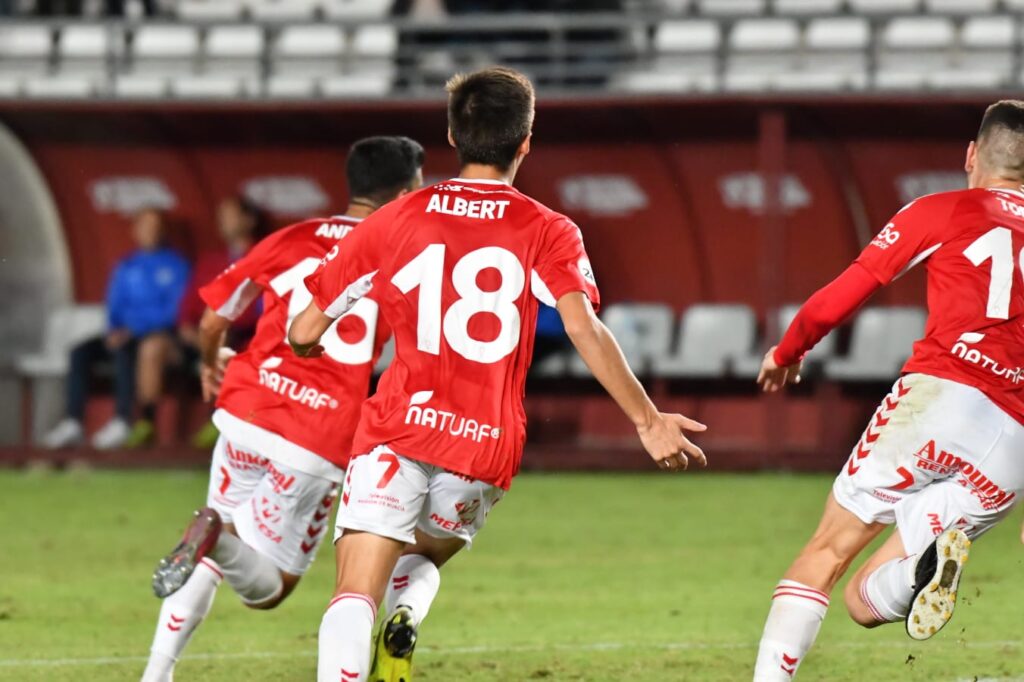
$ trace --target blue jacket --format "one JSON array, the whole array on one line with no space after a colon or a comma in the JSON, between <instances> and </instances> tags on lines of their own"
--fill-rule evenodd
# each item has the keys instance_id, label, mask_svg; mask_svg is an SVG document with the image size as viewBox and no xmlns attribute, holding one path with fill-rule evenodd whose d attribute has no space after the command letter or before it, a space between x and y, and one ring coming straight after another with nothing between
<instances>
[{"instance_id":1,"label":"blue jacket","mask_svg":"<svg viewBox=\"0 0 1024 682\"><path fill-rule=\"evenodd\" d=\"M109 282L106 299L109 329L127 329L135 336L143 336L156 331L175 328L179 306L189 278L190 266L180 254L170 248L162 248L154 252L137 251L124 258L116 267Z\"/></svg>"}]
</instances>

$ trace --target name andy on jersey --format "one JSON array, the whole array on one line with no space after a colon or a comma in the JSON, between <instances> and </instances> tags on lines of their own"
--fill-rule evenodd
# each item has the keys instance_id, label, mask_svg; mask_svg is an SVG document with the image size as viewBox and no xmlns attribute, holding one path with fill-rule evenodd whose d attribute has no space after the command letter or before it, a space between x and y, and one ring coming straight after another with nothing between
<instances>
[{"instance_id":1,"label":"name andy on jersey","mask_svg":"<svg viewBox=\"0 0 1024 682\"><path fill-rule=\"evenodd\" d=\"M433 194L430 199L426 209L427 213L435 212L454 216L478 219L502 219L509 204L510 200L492 200L486 199L472 200L446 195Z\"/></svg>"},{"instance_id":2,"label":"name andy on jersey","mask_svg":"<svg viewBox=\"0 0 1024 682\"><path fill-rule=\"evenodd\" d=\"M481 424L477 420L458 415L452 412L420 406L433 397L433 391L423 391L414 394L410 399L410 403L405 420L405 424L412 424L444 432L454 437L461 437L479 443L486 438L499 439L501 435L501 429L487 424Z\"/></svg>"}]
</instances>

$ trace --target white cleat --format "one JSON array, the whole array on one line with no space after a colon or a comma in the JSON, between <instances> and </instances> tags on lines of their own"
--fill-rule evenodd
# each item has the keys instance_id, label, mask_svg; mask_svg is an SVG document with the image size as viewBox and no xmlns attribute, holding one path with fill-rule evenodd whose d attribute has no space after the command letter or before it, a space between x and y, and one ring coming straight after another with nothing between
<instances>
[{"instance_id":1,"label":"white cleat","mask_svg":"<svg viewBox=\"0 0 1024 682\"><path fill-rule=\"evenodd\" d=\"M93 447L100 450L106 450L121 448L127 440L131 430L130 425L125 421L119 417L115 417L94 434L91 441Z\"/></svg>"},{"instance_id":2,"label":"white cleat","mask_svg":"<svg viewBox=\"0 0 1024 682\"><path fill-rule=\"evenodd\" d=\"M84 432L82 425L78 420L68 417L61 420L57 425L42 438L41 445L45 448L54 450L79 446L83 444L85 439Z\"/></svg>"},{"instance_id":3,"label":"white cleat","mask_svg":"<svg viewBox=\"0 0 1024 682\"><path fill-rule=\"evenodd\" d=\"M944 531L919 557L915 571L915 592L906 621L906 629L911 638L918 640L929 639L945 626L951 618L956 604L957 590L964 565L967 560L971 542L962 530L952 529Z\"/></svg>"}]
</instances>

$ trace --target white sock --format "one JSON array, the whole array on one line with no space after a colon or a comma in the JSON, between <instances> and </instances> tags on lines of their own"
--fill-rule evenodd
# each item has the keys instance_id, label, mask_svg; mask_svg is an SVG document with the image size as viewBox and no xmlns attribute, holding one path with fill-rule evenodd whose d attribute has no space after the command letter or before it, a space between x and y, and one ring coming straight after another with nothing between
<instances>
[{"instance_id":1,"label":"white sock","mask_svg":"<svg viewBox=\"0 0 1024 682\"><path fill-rule=\"evenodd\" d=\"M174 594L163 600L148 663L141 682L172 682L175 663L196 629L209 613L222 577L217 565L205 558L197 567L186 583Z\"/></svg>"},{"instance_id":2,"label":"white sock","mask_svg":"<svg viewBox=\"0 0 1024 682\"><path fill-rule=\"evenodd\" d=\"M210 553L210 557L218 564L226 581L246 605L258 605L276 598L280 595L283 589L283 581L278 567L269 559L233 535L225 532L221 534L216 545Z\"/></svg>"},{"instance_id":3,"label":"white sock","mask_svg":"<svg viewBox=\"0 0 1024 682\"><path fill-rule=\"evenodd\" d=\"M365 682L370 669L372 642L372 632L377 610L375 602L368 595L345 593L333 599L322 619L319 631L318 682Z\"/></svg>"},{"instance_id":4,"label":"white sock","mask_svg":"<svg viewBox=\"0 0 1024 682\"><path fill-rule=\"evenodd\" d=\"M797 669L816 638L829 604L829 597L824 593L791 580L782 580L776 588L760 644L754 676L754 682L787 682L794 677Z\"/></svg>"},{"instance_id":5,"label":"white sock","mask_svg":"<svg viewBox=\"0 0 1024 682\"><path fill-rule=\"evenodd\" d=\"M385 613L390 616L398 605L411 608L415 624L420 624L424 620L439 589L441 577L437 566L429 559L420 555L405 555L400 558L395 567L385 598Z\"/></svg>"},{"instance_id":6,"label":"white sock","mask_svg":"<svg viewBox=\"0 0 1024 682\"><path fill-rule=\"evenodd\" d=\"M862 582L859 591L861 598L878 622L885 623L904 620L908 613L913 596L916 562L917 555L900 559L893 559L879 567Z\"/></svg>"}]
</instances>

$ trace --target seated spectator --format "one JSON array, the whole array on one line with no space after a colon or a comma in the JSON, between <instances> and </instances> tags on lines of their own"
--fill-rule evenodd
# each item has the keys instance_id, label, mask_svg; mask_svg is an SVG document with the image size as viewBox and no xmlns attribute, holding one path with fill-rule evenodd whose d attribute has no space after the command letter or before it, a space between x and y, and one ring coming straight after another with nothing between
<instances>
[{"instance_id":1,"label":"seated spectator","mask_svg":"<svg viewBox=\"0 0 1024 682\"><path fill-rule=\"evenodd\" d=\"M189 265L180 254L164 245L164 224L161 214L155 210L145 210L134 216L133 235L138 249L118 263L109 281L107 293L108 331L105 336L90 340L76 347L71 354L68 380L66 417L44 439L44 445L51 448L67 447L81 444L85 438L83 423L92 369L101 362L112 361L114 368L115 416L92 436L92 445L101 450L135 445L151 438L160 382L154 379L154 374L162 374L163 359L172 347L172 338L180 302L189 276ZM132 428L138 391L141 418Z\"/></svg>"},{"instance_id":2,"label":"seated spectator","mask_svg":"<svg viewBox=\"0 0 1024 682\"><path fill-rule=\"evenodd\" d=\"M206 306L198 294L199 288L211 281L234 262L244 255L262 235L264 222L262 212L244 196L232 196L221 201L217 209L217 224L225 248L203 252L197 260L188 289L182 302L178 325L178 333L185 352L185 362L190 369L198 363L198 326ZM226 344L236 350L242 350L254 333L262 309L260 305L252 305L232 324ZM202 449L212 448L219 434L211 421L192 437L193 446Z\"/></svg>"}]
</instances>

